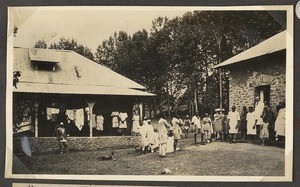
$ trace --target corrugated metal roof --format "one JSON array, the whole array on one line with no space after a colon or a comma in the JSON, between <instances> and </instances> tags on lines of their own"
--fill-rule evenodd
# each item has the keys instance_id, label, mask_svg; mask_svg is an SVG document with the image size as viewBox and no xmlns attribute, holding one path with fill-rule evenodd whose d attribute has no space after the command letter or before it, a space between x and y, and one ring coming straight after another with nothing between
<instances>
[{"instance_id":1,"label":"corrugated metal roof","mask_svg":"<svg viewBox=\"0 0 300 187\"><path fill-rule=\"evenodd\" d=\"M245 51L225 61L214 67L215 68L223 67L226 66L246 60L250 59L264 55L273 53L281 50L286 49L286 31L284 31L272 37Z\"/></svg>"},{"instance_id":2,"label":"corrugated metal roof","mask_svg":"<svg viewBox=\"0 0 300 187\"><path fill-rule=\"evenodd\" d=\"M136 90L132 91L134 89L145 90L145 87L113 71L112 70L94 62L72 51L66 50L38 49L14 48L14 56L13 71L21 71L21 77L19 77L18 89L13 88L15 92L37 92L44 93L48 92L55 93L71 93L65 89L72 90L72 94L79 94L83 93L88 94L95 94L91 92L97 91L97 94L104 94L109 93L102 88L110 88L111 92L110 94L116 94L127 95L130 93L137 94ZM37 57L38 61L43 60L41 61L54 60L61 63L56 63L57 68L53 71L41 70L36 70L30 58ZM119 90L128 91L128 93L120 93L122 92ZM97 89L95 88L99 85L101 88ZM38 54L35 57L32 53ZM90 90L83 90L85 89L92 89ZM48 84L50 86L44 86ZM143 92L142 95L147 92Z\"/></svg>"}]
</instances>

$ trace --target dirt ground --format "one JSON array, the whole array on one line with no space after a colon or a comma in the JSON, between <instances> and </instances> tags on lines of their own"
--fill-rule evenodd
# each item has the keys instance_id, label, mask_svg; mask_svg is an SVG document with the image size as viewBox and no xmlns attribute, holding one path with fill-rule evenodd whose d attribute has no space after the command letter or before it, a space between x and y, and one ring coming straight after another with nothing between
<instances>
[{"instance_id":1,"label":"dirt ground","mask_svg":"<svg viewBox=\"0 0 300 187\"><path fill-rule=\"evenodd\" d=\"M30 157L22 156L14 159L19 159L28 169L30 173L37 174L78 174L101 175L160 175L162 170L165 168L171 169L172 175L183 175L206 176L212 175L227 176L284 176L284 149L276 147L255 145L248 143L242 143L230 144L226 142L215 142L205 145L194 146L192 139L188 139L179 141L180 150L174 153L169 153L166 158L159 158L157 153L150 153L141 155L132 148L114 150L116 154L112 160L101 160L100 157L108 154L109 150L81 152L72 152L68 154L56 154L52 153ZM24 173L14 168L13 173Z\"/></svg>"}]
</instances>

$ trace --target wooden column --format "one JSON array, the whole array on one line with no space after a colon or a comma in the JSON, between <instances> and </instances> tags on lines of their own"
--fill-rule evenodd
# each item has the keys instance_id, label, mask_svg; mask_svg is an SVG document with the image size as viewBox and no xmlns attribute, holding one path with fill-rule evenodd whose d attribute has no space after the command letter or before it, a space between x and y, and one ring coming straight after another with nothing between
<instances>
[{"instance_id":1,"label":"wooden column","mask_svg":"<svg viewBox=\"0 0 300 187\"><path fill-rule=\"evenodd\" d=\"M34 129L35 127L34 131L35 137L38 137L38 112L39 102L38 101L34 101L34 120L35 118L34 123Z\"/></svg>"},{"instance_id":2,"label":"wooden column","mask_svg":"<svg viewBox=\"0 0 300 187\"><path fill-rule=\"evenodd\" d=\"M140 112L139 110L140 116L140 120L143 120L143 116L144 118L143 113L143 104L140 100L139 106Z\"/></svg>"},{"instance_id":3,"label":"wooden column","mask_svg":"<svg viewBox=\"0 0 300 187\"><path fill-rule=\"evenodd\" d=\"M220 68L219 71L219 84L220 94L219 92L220 96L220 108L222 112L223 107L222 102L223 104L223 96L222 91L223 93L222 88L222 72Z\"/></svg>"},{"instance_id":4,"label":"wooden column","mask_svg":"<svg viewBox=\"0 0 300 187\"><path fill-rule=\"evenodd\" d=\"M89 119L90 133L90 137L92 137L93 128L92 124L93 126L92 122L93 114L93 108L96 102L97 101L87 101L87 103L89 107L89 117L90 121Z\"/></svg>"}]
</instances>

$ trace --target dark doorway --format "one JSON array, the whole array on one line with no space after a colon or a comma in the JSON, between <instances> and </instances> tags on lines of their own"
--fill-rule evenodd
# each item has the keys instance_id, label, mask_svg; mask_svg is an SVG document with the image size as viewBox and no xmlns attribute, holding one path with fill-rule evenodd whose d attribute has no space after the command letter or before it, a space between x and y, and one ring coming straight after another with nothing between
<instances>
[{"instance_id":1,"label":"dark doorway","mask_svg":"<svg viewBox=\"0 0 300 187\"><path fill-rule=\"evenodd\" d=\"M255 96L259 96L260 98L263 102L267 101L270 102L270 85L262 85L264 86L259 86L255 88Z\"/></svg>"}]
</instances>

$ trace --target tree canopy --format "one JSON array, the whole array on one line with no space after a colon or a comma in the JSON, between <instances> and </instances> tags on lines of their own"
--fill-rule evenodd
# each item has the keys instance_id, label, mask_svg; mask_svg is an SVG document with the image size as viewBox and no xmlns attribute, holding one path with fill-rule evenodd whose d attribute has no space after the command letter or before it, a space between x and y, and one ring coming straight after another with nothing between
<instances>
[{"instance_id":1,"label":"tree canopy","mask_svg":"<svg viewBox=\"0 0 300 187\"><path fill-rule=\"evenodd\" d=\"M111 36L99 44L94 55L89 48L77 43L77 41L73 39L60 38L59 42L50 44L49 49L59 49L72 50L133 80L145 86L147 90L156 94L155 102L149 102L148 105L153 111L168 112L182 112L192 114L198 111L201 113L212 111L222 103L223 108L228 108L228 93L229 95L228 72L224 70L217 70L212 67L280 32L286 29L286 11L195 11L186 13L182 16L169 19L166 17L159 17L152 21L152 26L150 31L140 30L130 35L124 31L117 31ZM35 47L42 48L48 48L47 42L42 41L37 41Z\"/></svg>"},{"instance_id":2,"label":"tree canopy","mask_svg":"<svg viewBox=\"0 0 300 187\"><path fill-rule=\"evenodd\" d=\"M94 60L94 56L90 48L87 47L82 45L83 44L78 44L76 40L74 39L70 39L60 38L58 42L53 42L55 43L50 44L49 49L53 49L68 50L72 50L82 55L91 60ZM38 40L35 44L34 48L42 48L47 49L48 46L46 42L42 40Z\"/></svg>"},{"instance_id":3,"label":"tree canopy","mask_svg":"<svg viewBox=\"0 0 300 187\"><path fill-rule=\"evenodd\" d=\"M257 44L281 31L285 30L285 22L278 22L278 19L274 19L274 15L285 21L285 12L276 11L271 14L266 11L195 11L193 12L187 12L184 16L171 19L160 17L152 21L152 28L150 33L144 30L138 31L131 36L123 31L117 32L99 45L96 54L96 62L109 67L118 72L146 86L148 90L157 94L156 102L160 111L166 106L167 111L176 110L184 105L189 113L209 111L219 106L220 101L219 74L213 67L223 61ZM228 72L221 71L222 84L223 106L228 107Z\"/></svg>"}]
</instances>

